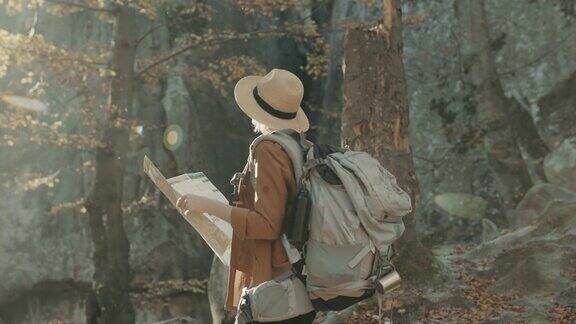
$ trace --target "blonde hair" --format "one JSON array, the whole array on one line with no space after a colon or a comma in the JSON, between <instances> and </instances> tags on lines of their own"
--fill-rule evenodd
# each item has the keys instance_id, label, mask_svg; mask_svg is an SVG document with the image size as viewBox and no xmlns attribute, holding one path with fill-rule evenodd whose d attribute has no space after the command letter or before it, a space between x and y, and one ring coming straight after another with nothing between
<instances>
[{"instance_id":1,"label":"blonde hair","mask_svg":"<svg viewBox=\"0 0 576 324\"><path fill-rule=\"evenodd\" d=\"M252 123L254 127L254 131L255 133L268 134L273 132L277 129L273 129L267 125L264 124L254 119L252 119Z\"/></svg>"}]
</instances>

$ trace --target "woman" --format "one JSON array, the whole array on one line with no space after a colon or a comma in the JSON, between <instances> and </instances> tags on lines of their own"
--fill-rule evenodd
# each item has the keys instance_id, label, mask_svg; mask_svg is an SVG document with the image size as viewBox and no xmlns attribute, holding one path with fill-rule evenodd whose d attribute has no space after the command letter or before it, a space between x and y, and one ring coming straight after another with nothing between
<instances>
[{"instance_id":1,"label":"woman","mask_svg":"<svg viewBox=\"0 0 576 324\"><path fill-rule=\"evenodd\" d=\"M292 269L281 239L283 221L287 203L296 193L296 182L290 158L280 145L272 141L262 140L253 149L253 161L250 157L244 169L245 177L240 180L237 200L231 206L209 199L194 195L187 195L179 198L178 205L185 213L209 213L230 223L233 229L226 309L236 311L244 288L251 288L278 277ZM256 131L264 134L283 129L290 129L304 133L309 127L308 119L300 106L304 91L302 83L294 74L284 70L274 69L265 76L247 76L237 83L234 90L235 100L243 112L251 118ZM284 323L312 323L316 313L313 311L281 322ZM282 303L286 301L279 300L274 302Z\"/></svg>"}]
</instances>

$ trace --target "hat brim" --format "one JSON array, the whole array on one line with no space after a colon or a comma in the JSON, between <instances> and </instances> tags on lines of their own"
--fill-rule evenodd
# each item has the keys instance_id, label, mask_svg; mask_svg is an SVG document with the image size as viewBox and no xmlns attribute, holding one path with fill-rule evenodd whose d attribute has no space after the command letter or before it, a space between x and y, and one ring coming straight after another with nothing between
<instances>
[{"instance_id":1,"label":"hat brim","mask_svg":"<svg viewBox=\"0 0 576 324\"><path fill-rule=\"evenodd\" d=\"M253 90L257 84L263 77L259 76L247 76L238 81L234 89L234 95L236 102L240 108L246 115L255 120L276 130L285 129L293 129L299 132L306 132L309 128L309 120L301 107L300 106L294 119L283 119L273 116L268 113L258 105L253 95Z\"/></svg>"}]
</instances>

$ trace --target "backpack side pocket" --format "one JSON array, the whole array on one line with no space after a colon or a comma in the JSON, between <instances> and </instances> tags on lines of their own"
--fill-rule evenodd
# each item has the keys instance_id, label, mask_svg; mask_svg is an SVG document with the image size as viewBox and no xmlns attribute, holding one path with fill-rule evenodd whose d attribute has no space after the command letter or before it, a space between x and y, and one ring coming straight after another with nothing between
<instances>
[{"instance_id":1,"label":"backpack side pocket","mask_svg":"<svg viewBox=\"0 0 576 324\"><path fill-rule=\"evenodd\" d=\"M292 275L282 280L274 280L267 281L257 286L247 290L248 297L250 301L253 320L262 322L279 321L287 320L312 311L313 308L305 288L300 279Z\"/></svg>"}]
</instances>

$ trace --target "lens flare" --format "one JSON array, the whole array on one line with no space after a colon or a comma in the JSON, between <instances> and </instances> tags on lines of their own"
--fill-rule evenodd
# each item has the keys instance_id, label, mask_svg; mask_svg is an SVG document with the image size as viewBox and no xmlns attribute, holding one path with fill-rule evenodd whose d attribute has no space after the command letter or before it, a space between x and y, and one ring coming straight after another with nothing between
<instances>
[{"instance_id":1,"label":"lens flare","mask_svg":"<svg viewBox=\"0 0 576 324\"><path fill-rule=\"evenodd\" d=\"M181 144L182 144L183 140L183 132L180 126L174 124L169 126L165 129L163 139L164 137L164 145L167 149L172 151L178 149Z\"/></svg>"}]
</instances>

